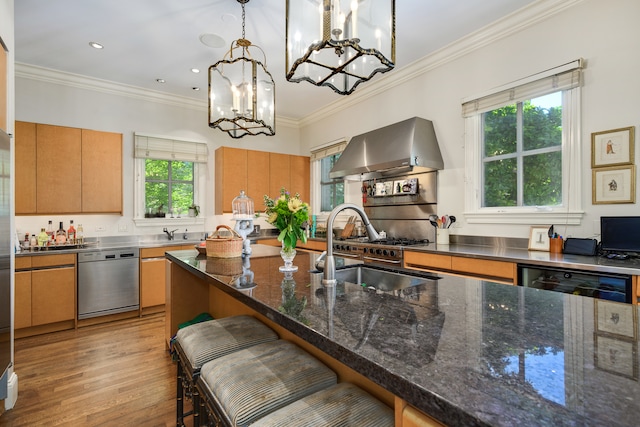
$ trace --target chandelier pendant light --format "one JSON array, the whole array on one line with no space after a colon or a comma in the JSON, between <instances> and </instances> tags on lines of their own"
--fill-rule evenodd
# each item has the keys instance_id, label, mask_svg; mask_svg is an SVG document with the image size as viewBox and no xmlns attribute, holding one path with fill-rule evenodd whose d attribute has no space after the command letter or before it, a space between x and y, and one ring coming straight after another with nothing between
<instances>
[{"instance_id":1,"label":"chandelier pendant light","mask_svg":"<svg viewBox=\"0 0 640 427\"><path fill-rule=\"evenodd\" d=\"M295 82L307 81L317 86L328 86L341 95L350 95L358 85L371 79L375 74L388 72L395 67L395 0L286 0L286 77L288 81Z\"/></svg>"},{"instance_id":2,"label":"chandelier pendant light","mask_svg":"<svg viewBox=\"0 0 640 427\"><path fill-rule=\"evenodd\" d=\"M209 106L208 110L210 127L220 129L233 138L240 138L246 135L255 135L262 134L270 136L275 135L275 84L273 78L266 68L266 56L261 48L253 44L245 38L245 5L250 0L237 0L242 6L242 38L235 40L231 43L230 49L220 61L209 67ZM264 58L264 64L251 56L251 47L261 51ZM237 49L241 51L241 56L234 57L234 53Z\"/></svg>"}]
</instances>

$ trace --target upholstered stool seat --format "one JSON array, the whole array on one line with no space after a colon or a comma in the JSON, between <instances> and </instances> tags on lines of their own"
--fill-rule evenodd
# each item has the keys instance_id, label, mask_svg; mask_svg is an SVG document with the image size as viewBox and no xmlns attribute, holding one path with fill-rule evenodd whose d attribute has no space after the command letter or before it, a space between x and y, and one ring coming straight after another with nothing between
<instances>
[{"instance_id":1,"label":"upholstered stool seat","mask_svg":"<svg viewBox=\"0 0 640 427\"><path fill-rule=\"evenodd\" d=\"M251 427L349 427L353 426L366 427L394 427L394 415L393 410L366 392L351 383L340 383L336 385L303 398L263 417L251 424Z\"/></svg>"},{"instance_id":2,"label":"upholstered stool seat","mask_svg":"<svg viewBox=\"0 0 640 427\"><path fill-rule=\"evenodd\" d=\"M278 340L254 346L213 360L203 365L196 384L212 425L224 425L236 427L244 427L264 416L318 391L336 384L337 380L336 374L318 360L294 344L283 340Z\"/></svg>"},{"instance_id":3,"label":"upholstered stool seat","mask_svg":"<svg viewBox=\"0 0 640 427\"><path fill-rule=\"evenodd\" d=\"M252 316L238 315L194 324L181 329L177 333L173 348L174 354L178 356L177 391L177 426L183 426L183 417L192 413L184 413L184 400L185 391L191 395L194 408L194 427L199 427L199 396L194 386L201 368L206 362L261 343L277 340L278 336L274 331Z\"/></svg>"}]
</instances>

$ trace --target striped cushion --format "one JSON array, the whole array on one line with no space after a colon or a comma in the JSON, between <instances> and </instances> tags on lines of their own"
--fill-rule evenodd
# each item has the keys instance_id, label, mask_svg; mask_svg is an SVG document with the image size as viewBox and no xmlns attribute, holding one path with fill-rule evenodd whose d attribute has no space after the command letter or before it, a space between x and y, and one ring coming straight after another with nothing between
<instances>
[{"instance_id":1,"label":"striped cushion","mask_svg":"<svg viewBox=\"0 0 640 427\"><path fill-rule=\"evenodd\" d=\"M253 423L250 427L348 427L352 426L375 427L394 427L394 413L390 408L353 384L347 383L341 383L318 392L299 400L264 417Z\"/></svg>"},{"instance_id":2,"label":"striped cushion","mask_svg":"<svg viewBox=\"0 0 640 427\"><path fill-rule=\"evenodd\" d=\"M199 370L203 364L211 360L260 343L277 340L278 336L274 331L253 317L244 315L216 319L194 324L179 330L176 336L178 342L194 371Z\"/></svg>"},{"instance_id":3,"label":"striped cushion","mask_svg":"<svg viewBox=\"0 0 640 427\"><path fill-rule=\"evenodd\" d=\"M245 426L265 415L313 393L336 384L336 374L316 359L297 346L287 341L279 340L254 346L238 352L208 362L202 368L199 382L209 389L228 417L237 426Z\"/></svg>"}]
</instances>

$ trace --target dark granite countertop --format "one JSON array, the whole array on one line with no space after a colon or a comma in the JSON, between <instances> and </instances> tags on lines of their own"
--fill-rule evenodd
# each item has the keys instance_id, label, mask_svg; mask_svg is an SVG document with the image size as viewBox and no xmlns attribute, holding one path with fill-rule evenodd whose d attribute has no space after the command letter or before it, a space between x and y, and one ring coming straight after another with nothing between
<instances>
[{"instance_id":1,"label":"dark granite countertop","mask_svg":"<svg viewBox=\"0 0 640 427\"><path fill-rule=\"evenodd\" d=\"M255 244L252 256L244 261L243 275L226 275L229 263L197 254L196 250L168 252L168 257L186 270L216 286L358 372L447 425L536 426L635 426L640 408L640 385L638 381L638 306L440 274L440 280L422 279L419 285L395 291L383 291L346 283L329 289L321 284L321 275L308 272L318 255L299 251L294 263L300 267L289 279L277 270L282 263L277 248Z\"/></svg>"}]
</instances>

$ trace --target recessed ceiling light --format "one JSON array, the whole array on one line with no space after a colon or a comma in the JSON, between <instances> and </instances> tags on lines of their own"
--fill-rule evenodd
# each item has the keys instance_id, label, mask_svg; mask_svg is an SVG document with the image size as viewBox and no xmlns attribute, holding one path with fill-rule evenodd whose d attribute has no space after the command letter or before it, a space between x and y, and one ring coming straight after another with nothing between
<instances>
[{"instance_id":1,"label":"recessed ceiling light","mask_svg":"<svg viewBox=\"0 0 640 427\"><path fill-rule=\"evenodd\" d=\"M166 80L160 78L156 79L157 84L158 83L162 83L161 84L165 83L165 81Z\"/></svg>"},{"instance_id":2,"label":"recessed ceiling light","mask_svg":"<svg viewBox=\"0 0 640 427\"><path fill-rule=\"evenodd\" d=\"M201 90L200 89L199 87L192 87L192 90L197 91Z\"/></svg>"},{"instance_id":3,"label":"recessed ceiling light","mask_svg":"<svg viewBox=\"0 0 640 427\"><path fill-rule=\"evenodd\" d=\"M198 73L201 71L197 68L193 68L190 70L194 73Z\"/></svg>"},{"instance_id":4,"label":"recessed ceiling light","mask_svg":"<svg viewBox=\"0 0 640 427\"><path fill-rule=\"evenodd\" d=\"M102 49L105 47L101 44L96 42L91 41L93 42L89 42L89 45L93 48L98 49Z\"/></svg>"},{"instance_id":5,"label":"recessed ceiling light","mask_svg":"<svg viewBox=\"0 0 640 427\"><path fill-rule=\"evenodd\" d=\"M216 34L206 33L199 36L200 41L205 45L214 48L220 48L225 46L226 44L225 40L220 36Z\"/></svg>"}]
</instances>

